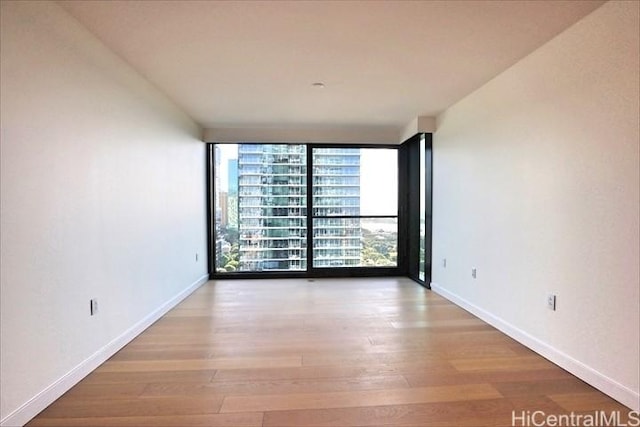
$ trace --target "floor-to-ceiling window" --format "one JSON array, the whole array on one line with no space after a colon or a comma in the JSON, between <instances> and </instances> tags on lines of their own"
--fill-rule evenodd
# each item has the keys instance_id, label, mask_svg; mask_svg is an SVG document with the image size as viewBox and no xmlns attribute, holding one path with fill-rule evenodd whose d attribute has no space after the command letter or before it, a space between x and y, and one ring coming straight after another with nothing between
<instances>
[{"instance_id":1,"label":"floor-to-ceiling window","mask_svg":"<svg viewBox=\"0 0 640 427\"><path fill-rule=\"evenodd\" d=\"M216 144L214 152L215 164L215 244L216 272L295 271L306 271L307 223L306 146L298 144Z\"/></svg>"},{"instance_id":2,"label":"floor-to-ceiling window","mask_svg":"<svg viewBox=\"0 0 640 427\"><path fill-rule=\"evenodd\" d=\"M396 267L398 247L398 175L397 149L364 148L312 147L312 192L313 268L341 267Z\"/></svg>"},{"instance_id":3,"label":"floor-to-ceiling window","mask_svg":"<svg viewBox=\"0 0 640 427\"><path fill-rule=\"evenodd\" d=\"M421 135L419 144L420 150L420 192L419 196L420 200L419 205L420 231L419 238L420 236L419 245L419 272L418 276L421 281L425 282L426 272L426 194L426 153L426 145L425 136Z\"/></svg>"},{"instance_id":4,"label":"floor-to-ceiling window","mask_svg":"<svg viewBox=\"0 0 640 427\"><path fill-rule=\"evenodd\" d=\"M402 144L400 150L402 167L401 184L402 193L405 200L404 207L406 213L402 218L406 232L402 244L405 256L403 260L403 267L407 275L422 284L428 286L431 278L431 256L432 168L432 135L427 133L419 133Z\"/></svg>"},{"instance_id":5,"label":"floor-to-ceiling window","mask_svg":"<svg viewBox=\"0 0 640 427\"><path fill-rule=\"evenodd\" d=\"M360 271L368 269L390 270L398 267L398 161L396 148L340 146L320 146L300 144L274 144L242 143L242 144L211 144L211 205L212 273L218 275L257 273L306 274L313 270L320 276L337 269L354 269Z\"/></svg>"}]
</instances>

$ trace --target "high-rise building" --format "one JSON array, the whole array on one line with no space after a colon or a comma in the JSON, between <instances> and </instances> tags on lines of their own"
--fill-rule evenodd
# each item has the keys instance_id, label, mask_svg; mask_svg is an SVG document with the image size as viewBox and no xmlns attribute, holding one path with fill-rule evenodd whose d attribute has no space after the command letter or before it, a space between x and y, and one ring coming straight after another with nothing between
<instances>
[{"instance_id":1,"label":"high-rise building","mask_svg":"<svg viewBox=\"0 0 640 427\"><path fill-rule=\"evenodd\" d=\"M359 216L361 212L360 199L360 148L313 148L313 207L314 213L313 230L314 236L313 243L314 253L313 266L317 268L324 267L354 267L362 265L362 230Z\"/></svg>"},{"instance_id":2,"label":"high-rise building","mask_svg":"<svg viewBox=\"0 0 640 427\"><path fill-rule=\"evenodd\" d=\"M238 159L234 158L232 159L228 159L227 163L228 187L228 194L237 196L238 192Z\"/></svg>"},{"instance_id":3,"label":"high-rise building","mask_svg":"<svg viewBox=\"0 0 640 427\"><path fill-rule=\"evenodd\" d=\"M290 144L239 144L237 166L238 194L238 251L239 271L284 271L307 270L307 171L306 146ZM361 230L358 220L351 218L326 218L330 216L359 216L359 167L360 157L358 149L331 148L314 151L313 191L314 221L314 267L357 266L361 261Z\"/></svg>"},{"instance_id":4,"label":"high-rise building","mask_svg":"<svg viewBox=\"0 0 640 427\"><path fill-rule=\"evenodd\" d=\"M247 271L284 270L306 270L306 149L304 145L282 144L240 144L238 148L239 252L240 270Z\"/></svg>"},{"instance_id":5,"label":"high-rise building","mask_svg":"<svg viewBox=\"0 0 640 427\"><path fill-rule=\"evenodd\" d=\"M238 158L233 159L229 159L227 165L228 189L228 201L227 208L228 212L227 214L228 224L229 228L238 229Z\"/></svg>"},{"instance_id":6,"label":"high-rise building","mask_svg":"<svg viewBox=\"0 0 640 427\"><path fill-rule=\"evenodd\" d=\"M215 164L213 169L214 173L214 188L216 189L215 196L215 204L214 202L215 209L214 213L216 221L216 224L218 224L222 214L220 207L219 200L220 184L220 173L221 155L221 151L218 145L214 145L214 158Z\"/></svg>"}]
</instances>

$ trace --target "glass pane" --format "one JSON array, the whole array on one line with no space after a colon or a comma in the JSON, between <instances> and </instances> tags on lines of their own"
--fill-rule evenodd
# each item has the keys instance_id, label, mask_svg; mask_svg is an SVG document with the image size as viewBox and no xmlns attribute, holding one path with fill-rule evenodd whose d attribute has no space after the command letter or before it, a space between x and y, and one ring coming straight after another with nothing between
<instances>
[{"instance_id":1,"label":"glass pane","mask_svg":"<svg viewBox=\"0 0 640 427\"><path fill-rule=\"evenodd\" d=\"M387 215L394 216L398 215L397 202L397 149L357 148L313 148L313 216L356 216Z\"/></svg>"},{"instance_id":2,"label":"glass pane","mask_svg":"<svg viewBox=\"0 0 640 427\"><path fill-rule=\"evenodd\" d=\"M314 218L313 223L314 234L313 238L314 252L313 266L317 268L354 267L397 267L397 218L364 218Z\"/></svg>"},{"instance_id":3,"label":"glass pane","mask_svg":"<svg viewBox=\"0 0 640 427\"><path fill-rule=\"evenodd\" d=\"M398 162L397 157L398 151L395 149L377 149L361 149L361 215L387 215L398 216Z\"/></svg>"},{"instance_id":4,"label":"glass pane","mask_svg":"<svg viewBox=\"0 0 640 427\"><path fill-rule=\"evenodd\" d=\"M423 281L425 280L425 248L426 228L425 224L426 220L426 208L425 210L426 202L425 196L426 190L426 170L425 165L426 147L425 136L422 134L420 141L420 214L420 236L419 259L419 279Z\"/></svg>"},{"instance_id":5,"label":"glass pane","mask_svg":"<svg viewBox=\"0 0 640 427\"><path fill-rule=\"evenodd\" d=\"M306 271L306 145L278 144L215 144L215 160L216 272L297 271Z\"/></svg>"}]
</instances>

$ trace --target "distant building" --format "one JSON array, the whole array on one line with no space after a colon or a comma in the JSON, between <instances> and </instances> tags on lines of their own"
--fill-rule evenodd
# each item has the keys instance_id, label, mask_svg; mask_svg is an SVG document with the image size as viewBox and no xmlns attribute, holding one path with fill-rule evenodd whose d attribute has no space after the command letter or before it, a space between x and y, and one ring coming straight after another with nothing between
<instances>
[{"instance_id":1,"label":"distant building","mask_svg":"<svg viewBox=\"0 0 640 427\"><path fill-rule=\"evenodd\" d=\"M229 199L228 193L224 191L220 191L218 194L220 211L218 224L222 227L227 227L229 223L228 216L229 211L228 207Z\"/></svg>"},{"instance_id":2,"label":"distant building","mask_svg":"<svg viewBox=\"0 0 640 427\"><path fill-rule=\"evenodd\" d=\"M236 229L238 228L238 202L239 204L238 195L238 185L239 181L238 174L238 159L229 159L227 168L228 174L228 187L227 216L227 223L228 227Z\"/></svg>"},{"instance_id":3,"label":"distant building","mask_svg":"<svg viewBox=\"0 0 640 427\"><path fill-rule=\"evenodd\" d=\"M237 196L238 192L238 159L229 159L227 164L228 178L228 194L231 196Z\"/></svg>"},{"instance_id":4,"label":"distant building","mask_svg":"<svg viewBox=\"0 0 640 427\"><path fill-rule=\"evenodd\" d=\"M220 202L219 197L220 191L222 190L220 186L221 185L219 173L220 169L221 161L221 151L218 145L214 145L214 160L215 162L213 170L214 174L214 184L215 192L214 196L215 198L214 202L215 212L214 211L215 216L216 224L219 224L220 219L222 215L219 202Z\"/></svg>"},{"instance_id":5,"label":"distant building","mask_svg":"<svg viewBox=\"0 0 640 427\"><path fill-rule=\"evenodd\" d=\"M362 230L359 218L352 218L360 215L360 149L354 148L319 148L313 150L313 184L314 192L313 197L314 217L314 267L351 267L360 266L362 262ZM344 218L328 218L334 216Z\"/></svg>"},{"instance_id":6,"label":"distant building","mask_svg":"<svg viewBox=\"0 0 640 427\"><path fill-rule=\"evenodd\" d=\"M239 271L278 271L307 270L307 216L306 149L305 145L281 144L239 144L237 161L239 252ZM359 201L360 194L359 177L360 158L359 149L318 149L318 155L314 154L314 208L316 216L356 216L360 214ZM316 237L314 249L315 267L356 266L361 262L362 235L359 220L351 218L315 218L314 228ZM232 173L230 164L229 171L230 183Z\"/></svg>"}]
</instances>

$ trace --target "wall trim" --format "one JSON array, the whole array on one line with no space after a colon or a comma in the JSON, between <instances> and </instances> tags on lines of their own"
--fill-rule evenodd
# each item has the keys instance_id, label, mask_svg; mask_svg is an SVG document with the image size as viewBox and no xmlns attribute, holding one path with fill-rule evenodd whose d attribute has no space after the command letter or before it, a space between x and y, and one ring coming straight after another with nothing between
<instances>
[{"instance_id":1,"label":"wall trim","mask_svg":"<svg viewBox=\"0 0 640 427\"><path fill-rule=\"evenodd\" d=\"M582 380L633 410L640 411L640 394L610 378L589 366L513 325L501 318L494 315L439 285L431 281L431 288L434 292L473 314L494 327Z\"/></svg>"},{"instance_id":2,"label":"wall trim","mask_svg":"<svg viewBox=\"0 0 640 427\"><path fill-rule=\"evenodd\" d=\"M4 427L24 425L94 370L174 307L209 280L208 274L201 277L121 334L108 343L68 372L0 421L0 426Z\"/></svg>"}]
</instances>

